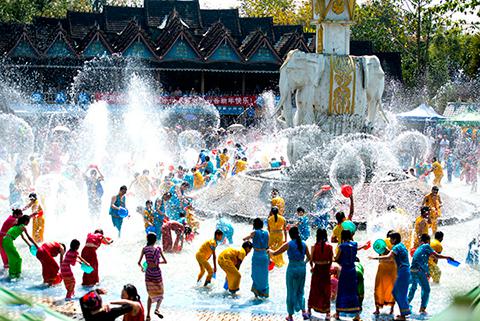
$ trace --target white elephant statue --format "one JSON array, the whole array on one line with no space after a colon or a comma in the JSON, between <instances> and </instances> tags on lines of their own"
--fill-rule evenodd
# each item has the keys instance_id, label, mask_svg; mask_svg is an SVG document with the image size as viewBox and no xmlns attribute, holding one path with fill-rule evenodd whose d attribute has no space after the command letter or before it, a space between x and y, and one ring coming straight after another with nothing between
<instances>
[{"instance_id":1,"label":"white elephant statue","mask_svg":"<svg viewBox=\"0 0 480 321\"><path fill-rule=\"evenodd\" d=\"M381 106L381 100L384 88L385 75L381 67L379 59L375 56L337 56L307 53L296 50L292 50L288 55L280 70L280 80L279 84L281 97L280 101L276 108L275 115L281 110L283 115L279 118L280 122L289 127L293 127L303 125L318 124L331 116L342 115L349 121L348 115L354 115L364 121L362 127L368 124L373 125L379 112L385 117ZM347 90L349 94L341 95L346 90L341 88L340 93L342 111L332 108L332 103L335 94L333 90L340 76L340 82L343 76L338 74L337 69L341 71L347 69L346 74L351 76ZM296 109L292 104L291 94L295 94ZM340 118L331 117L333 122Z\"/></svg>"},{"instance_id":2,"label":"white elephant statue","mask_svg":"<svg viewBox=\"0 0 480 321\"><path fill-rule=\"evenodd\" d=\"M385 74L381 66L380 60L375 56L362 56L363 62L365 82L366 91L367 99L367 120L370 124L374 125L378 113L381 113L385 121L388 122L388 120L383 110L381 100L383 95L385 83Z\"/></svg>"},{"instance_id":3,"label":"white elephant statue","mask_svg":"<svg viewBox=\"0 0 480 321\"><path fill-rule=\"evenodd\" d=\"M280 69L280 75L279 86L281 97L274 113L275 116L282 110L282 116L278 120L287 127L291 127L315 123L315 117L313 107L314 94L317 89L320 82L320 78L323 73L323 65L321 59L321 55L305 53L297 49L289 52L285 61ZM295 94L296 110L292 104L292 94Z\"/></svg>"}]
</instances>

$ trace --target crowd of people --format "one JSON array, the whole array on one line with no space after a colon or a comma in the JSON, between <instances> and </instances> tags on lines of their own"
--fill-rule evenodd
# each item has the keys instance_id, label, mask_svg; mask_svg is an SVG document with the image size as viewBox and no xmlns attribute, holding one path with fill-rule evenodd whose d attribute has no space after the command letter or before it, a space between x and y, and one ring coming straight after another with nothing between
<instances>
[{"instance_id":1,"label":"crowd of people","mask_svg":"<svg viewBox=\"0 0 480 321\"><path fill-rule=\"evenodd\" d=\"M310 319L313 312L324 313L328 320L331 316L331 303L335 306L334 317L338 318L341 313L353 315L353 320L359 320L365 293L364 267L357 256L358 251L370 249L372 243L360 244L355 241L356 227L352 221L355 212L353 192L348 195L350 207L348 214L339 211L335 215L336 223L329 238L327 229L321 228L314 231L314 244L310 244L312 227L304 208L298 207L292 219L286 219L286 205L279 189L272 189L270 201L271 207L266 220L261 215L253 221L253 231L244 237L241 248L227 247L217 255L216 248L227 239L232 243L233 226L219 222L216 229L211 231L212 238L204 240L195 255L199 268L197 282L209 287L216 275L218 266L226 273L224 288L234 295L240 290L242 277L240 266L247 256L252 251L251 277L253 282L251 290L256 298L269 298L269 270L286 268L287 320L293 320L294 313L301 311L303 319ZM164 286L160 264L167 264L166 252L181 252L185 242L197 237L200 221L196 215L190 191L200 189L256 166L249 163L245 147L238 143L232 148L222 148L211 150L201 150L196 166L190 169L172 165L165 176L152 177L149 170L136 174L130 184L121 186L116 194L111 197L108 212L120 239L124 219L129 216L126 203L130 191L135 192L135 199L142 203L137 211L143 215L146 240L146 246L142 248L138 264L145 277L145 284L148 295L146 311L141 303L136 287L130 284L124 286L120 300L111 302L112 307L102 304L103 289L93 290L80 297L80 305L86 320L112 320L124 314L126 320L151 320L151 307L155 304L154 315L163 319L160 309L164 296ZM375 314L380 314L382 307L388 307L391 315L397 303L400 313L395 320L404 320L411 312L410 306L419 285L422 293L419 313L426 314L429 298L430 282L440 283L441 271L437 263L439 258L454 261L451 257L442 255L443 232L438 231L438 219L441 215L442 202L439 192L443 176L443 165L435 159L430 170L435 175L434 186L419 206L419 215L409 228L399 231L390 230L382 241L385 245L377 256L368 256L373 260L379 260L374 289ZM2 259L11 279L19 279L22 271L22 260L14 241L20 236L41 264L43 282L51 286L64 282L67 300L74 298L76 282L71 268L78 262L84 272L82 286L93 287L100 283L97 249L113 242L100 228L88 234L82 250L80 241L73 239L68 246L58 241L44 242L44 212L37 194L30 193L26 205L14 209L4 223L0 232L0 240ZM83 173L87 189L89 211L94 215L102 213L103 182L105 178L97 166L92 165ZM312 273L309 295L305 301L305 288L307 265ZM269 164L272 169L287 165L281 156L279 162L273 157ZM401 209L392 204L388 209L402 216ZM160 163L158 173L166 173ZM27 228L31 220L32 226L31 233ZM23 214L28 210L32 212L28 215Z\"/></svg>"},{"instance_id":2,"label":"crowd of people","mask_svg":"<svg viewBox=\"0 0 480 321\"><path fill-rule=\"evenodd\" d=\"M439 129L433 138L431 162L421 160L417 160L414 167L410 168L410 173L424 182L427 180L429 174L433 172L435 177L432 184L441 187L441 181L451 183L454 177L458 179L471 187L471 192L478 192L478 176L480 172L480 141L476 130L468 129L455 131L448 128L446 129Z\"/></svg>"}]
</instances>

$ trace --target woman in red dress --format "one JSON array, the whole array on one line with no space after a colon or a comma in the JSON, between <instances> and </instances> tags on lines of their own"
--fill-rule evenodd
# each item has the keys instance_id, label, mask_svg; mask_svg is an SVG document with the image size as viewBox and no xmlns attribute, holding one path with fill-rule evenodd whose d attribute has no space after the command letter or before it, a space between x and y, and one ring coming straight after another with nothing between
<instances>
[{"instance_id":1,"label":"woman in red dress","mask_svg":"<svg viewBox=\"0 0 480 321\"><path fill-rule=\"evenodd\" d=\"M60 265L62 262L65 254L66 248L64 244L56 242L48 242L39 247L37 245L37 251L36 258L41 262L42 268L42 274L44 283L52 286L58 284L62 282L62 278L60 272L60 267L54 258L60 254Z\"/></svg>"},{"instance_id":2,"label":"woman in red dress","mask_svg":"<svg viewBox=\"0 0 480 321\"><path fill-rule=\"evenodd\" d=\"M98 269L99 265L96 250L103 244L111 244L113 241L103 235L103 230L98 229L93 233L88 233L86 243L81 253L81 257L85 259L94 269L90 274L85 273L83 274L82 285L85 286L95 286L99 281L99 273Z\"/></svg>"},{"instance_id":3,"label":"woman in red dress","mask_svg":"<svg viewBox=\"0 0 480 321\"><path fill-rule=\"evenodd\" d=\"M312 270L312 274L310 292L308 302L308 312L311 316L311 310L313 309L317 312L326 314L326 320L330 320L330 305L331 293L330 270L333 259L333 250L331 245L327 243L327 233L325 229L318 229L316 235L316 243L311 249L313 263L315 264Z\"/></svg>"}]
</instances>

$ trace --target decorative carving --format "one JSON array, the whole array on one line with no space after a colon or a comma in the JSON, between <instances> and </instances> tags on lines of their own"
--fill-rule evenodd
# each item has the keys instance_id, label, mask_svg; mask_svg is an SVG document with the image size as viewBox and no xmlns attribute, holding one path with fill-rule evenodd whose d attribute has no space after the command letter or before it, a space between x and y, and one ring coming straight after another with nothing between
<instances>
[{"instance_id":1,"label":"decorative carving","mask_svg":"<svg viewBox=\"0 0 480 321\"><path fill-rule=\"evenodd\" d=\"M327 0L313 0L313 8L314 16L318 16L320 21L323 20L326 15L326 8L325 1Z\"/></svg>"},{"instance_id":2,"label":"decorative carving","mask_svg":"<svg viewBox=\"0 0 480 321\"><path fill-rule=\"evenodd\" d=\"M355 101L356 79L356 68L355 63L351 57L347 56L332 56L330 59L330 88L329 111L330 115L335 114L339 115L344 114L353 114L355 111Z\"/></svg>"},{"instance_id":3,"label":"decorative carving","mask_svg":"<svg viewBox=\"0 0 480 321\"><path fill-rule=\"evenodd\" d=\"M323 39L324 33L323 26L320 24L321 25L317 25L316 38L316 53L323 53L323 48L324 50L323 43Z\"/></svg>"},{"instance_id":4,"label":"decorative carving","mask_svg":"<svg viewBox=\"0 0 480 321\"><path fill-rule=\"evenodd\" d=\"M344 12L345 8L345 5L344 0L330 0L333 1L333 5L332 10L335 14L340 15Z\"/></svg>"}]
</instances>

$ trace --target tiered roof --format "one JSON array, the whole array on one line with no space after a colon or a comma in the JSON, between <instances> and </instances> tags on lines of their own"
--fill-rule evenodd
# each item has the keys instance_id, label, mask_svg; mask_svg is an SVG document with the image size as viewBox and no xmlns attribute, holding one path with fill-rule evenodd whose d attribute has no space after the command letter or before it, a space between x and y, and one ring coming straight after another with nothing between
<instances>
[{"instance_id":1,"label":"tiered roof","mask_svg":"<svg viewBox=\"0 0 480 321\"><path fill-rule=\"evenodd\" d=\"M178 59L179 64L182 60L206 63L220 62L225 63L271 65L269 69L277 69L286 51L298 48L306 50L306 40L301 33L301 26L273 26L273 18L241 18L237 9L200 9L198 1L158 0L145 0L144 7L132 7L104 6L101 13L68 12L65 19L37 18L29 25L23 25L1 23L0 53L11 58L25 58L42 60L52 58L65 58L88 59L96 55L110 55L115 53L130 57L140 58L159 63ZM276 50L276 42L280 39L287 39L294 36L294 40L281 47L281 53ZM290 32L282 33L283 29ZM257 51L262 51L256 56Z\"/></svg>"},{"instance_id":2,"label":"tiered roof","mask_svg":"<svg viewBox=\"0 0 480 321\"><path fill-rule=\"evenodd\" d=\"M240 17L237 9L201 9L197 0L144 0L144 7L130 7L104 6L101 13L68 12L65 19L35 18L32 24L24 25L0 23L0 54L14 59L25 59L43 61L42 65L47 64L49 59L56 59L56 65L61 64L63 58L65 64L79 63L94 56L117 54L145 60L151 63L181 69L184 64L197 69L207 69L218 63L217 69L234 68L241 70L276 72L288 52L294 49L313 51L314 35L303 33L301 25L283 26L274 25L272 17L260 18L250 18Z\"/></svg>"}]
</instances>

